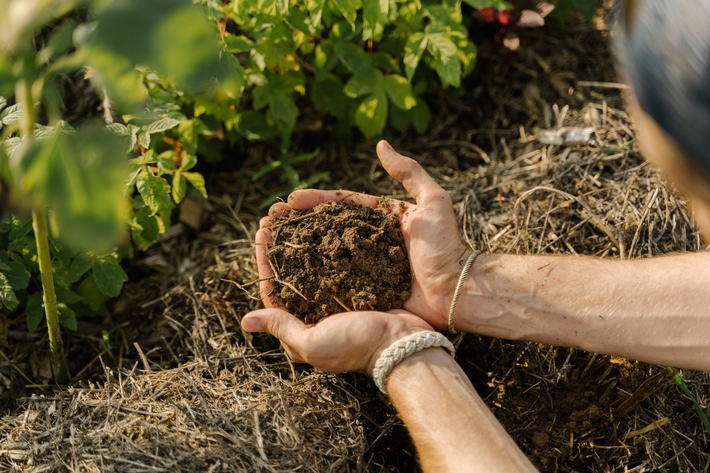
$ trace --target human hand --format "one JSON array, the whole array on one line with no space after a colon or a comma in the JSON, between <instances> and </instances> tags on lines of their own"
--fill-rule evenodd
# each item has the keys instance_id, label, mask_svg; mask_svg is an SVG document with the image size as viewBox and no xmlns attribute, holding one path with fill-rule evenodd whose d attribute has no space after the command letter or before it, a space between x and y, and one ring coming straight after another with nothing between
<instances>
[{"instance_id":1,"label":"human hand","mask_svg":"<svg viewBox=\"0 0 710 473\"><path fill-rule=\"evenodd\" d=\"M415 200L417 205L393 199L387 200L388 210L399 216L403 236L409 255L413 278L410 298L404 303L403 308L419 316L435 328L446 329L449 309L461 269L470 251L461 241L451 199L448 193L437 184L415 160L400 155L385 141L380 141L377 146L377 154L385 169L393 178L402 183ZM270 210L271 215L284 211L288 207L299 210L307 209L331 200L374 207L381 205L382 200L375 196L345 191L324 191L309 189L294 191L288 198L288 205L282 203L274 205ZM266 233L257 234L257 244L264 242ZM271 288L267 283L262 288L262 295ZM267 221L262 221L262 226L267 225Z\"/></svg>"},{"instance_id":2,"label":"human hand","mask_svg":"<svg viewBox=\"0 0 710 473\"><path fill-rule=\"evenodd\" d=\"M382 351L398 339L413 333L433 329L418 317L401 309L384 312L365 311L336 314L323 319L317 324L306 325L303 321L282 309L272 307L251 312L242 319L242 327L248 332L267 332L279 339L286 352L294 362L308 363L323 371L334 373L351 372L359 372L371 375L374 365Z\"/></svg>"}]
</instances>

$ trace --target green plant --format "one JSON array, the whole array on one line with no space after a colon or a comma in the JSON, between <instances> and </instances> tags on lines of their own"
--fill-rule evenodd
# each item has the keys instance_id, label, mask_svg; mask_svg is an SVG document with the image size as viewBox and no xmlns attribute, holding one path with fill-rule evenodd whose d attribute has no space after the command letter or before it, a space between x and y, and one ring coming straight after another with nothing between
<instances>
[{"instance_id":1,"label":"green plant","mask_svg":"<svg viewBox=\"0 0 710 473\"><path fill-rule=\"evenodd\" d=\"M678 372L674 368L667 366L666 369L673 377L675 383L688 398L692 402L695 409L703 426L710 435L710 420L695 396L690 390ZM704 470L706 472L710 470L710 454L709 452Z\"/></svg>"},{"instance_id":2,"label":"green plant","mask_svg":"<svg viewBox=\"0 0 710 473\"><path fill-rule=\"evenodd\" d=\"M157 0L147 3L134 0L111 2L84 0L13 0L0 5L0 114L3 144L0 148L0 176L11 191L14 201L31 210L31 218L12 217L0 230L7 250L0 253L0 303L10 311L23 306L30 330L38 326L43 310L47 324L55 379L59 383L68 382L69 377L59 325L76 330L76 307L99 311L107 298L117 296L126 278L115 253L127 219L143 247L156 240L173 205L185 196L188 181L204 195L204 179L190 170L196 162L194 124L182 116L176 118L164 102L157 101L150 84L159 80L195 93L209 89L213 93L229 94L240 87L220 62L217 32L190 1ZM108 126L90 118L75 128L62 119L62 97L58 77L87 66L98 88L107 95L105 103L112 103L125 113L135 113L124 118L126 125L115 123ZM151 135L173 129L181 130L183 151L157 155L155 162L144 158L156 154L149 148ZM129 181L128 152L139 151L144 160L130 163L134 170ZM73 17L88 12L91 22L77 23ZM32 282L37 273L41 282L41 292L33 291ZM114 122L111 110L106 110L105 122ZM14 94L14 105L3 98ZM18 293L27 293L23 305ZM139 194L132 199L134 185Z\"/></svg>"}]
</instances>

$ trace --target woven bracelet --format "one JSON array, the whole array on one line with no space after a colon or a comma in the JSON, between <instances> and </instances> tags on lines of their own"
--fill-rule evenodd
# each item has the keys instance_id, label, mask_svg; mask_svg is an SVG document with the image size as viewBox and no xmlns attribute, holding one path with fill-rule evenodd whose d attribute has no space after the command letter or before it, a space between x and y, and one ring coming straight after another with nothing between
<instances>
[{"instance_id":1,"label":"woven bracelet","mask_svg":"<svg viewBox=\"0 0 710 473\"><path fill-rule=\"evenodd\" d=\"M381 353L375 364L372 375L375 383L380 390L385 394L387 394L385 383L387 378L394 367L408 357L424 349L432 347L444 347L453 357L455 353L455 349L452 343L441 333L432 331L421 331L406 336L396 341Z\"/></svg>"},{"instance_id":2,"label":"woven bracelet","mask_svg":"<svg viewBox=\"0 0 710 473\"><path fill-rule=\"evenodd\" d=\"M448 330L452 333L457 333L454 327L454 316L458 301L468 274L475 260L481 253L480 251L474 250L468 258L465 263L459 278L449 311L448 316Z\"/></svg>"}]
</instances>

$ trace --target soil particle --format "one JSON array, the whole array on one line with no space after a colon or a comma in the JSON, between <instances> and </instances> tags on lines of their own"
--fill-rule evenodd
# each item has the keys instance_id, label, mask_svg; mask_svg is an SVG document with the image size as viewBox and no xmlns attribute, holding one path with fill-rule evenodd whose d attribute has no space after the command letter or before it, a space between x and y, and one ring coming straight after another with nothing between
<instances>
[{"instance_id":1,"label":"soil particle","mask_svg":"<svg viewBox=\"0 0 710 473\"><path fill-rule=\"evenodd\" d=\"M351 205L340 202L326 202L308 210L292 211L273 219L271 226L273 241L267 252L275 275L275 290L273 294L291 312L308 323L315 323L326 316L345 311L372 310L383 311L398 308L410 297L411 270L397 216L382 209Z\"/></svg>"}]
</instances>

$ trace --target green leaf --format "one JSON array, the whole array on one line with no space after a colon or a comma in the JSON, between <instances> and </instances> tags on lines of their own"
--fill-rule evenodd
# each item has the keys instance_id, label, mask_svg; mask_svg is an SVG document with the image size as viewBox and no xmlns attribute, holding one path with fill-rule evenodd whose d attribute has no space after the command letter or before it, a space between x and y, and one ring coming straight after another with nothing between
<instances>
[{"instance_id":1,"label":"green leaf","mask_svg":"<svg viewBox=\"0 0 710 473\"><path fill-rule=\"evenodd\" d=\"M434 61L434 67L442 82L445 85L449 84L455 87L459 87L461 78L461 64L456 56L445 56Z\"/></svg>"},{"instance_id":2,"label":"green leaf","mask_svg":"<svg viewBox=\"0 0 710 473\"><path fill-rule=\"evenodd\" d=\"M414 108L410 111L412 120L412 124L414 128L417 132L421 134L425 133L428 127L431 120L431 112L427 104L424 100L419 100Z\"/></svg>"},{"instance_id":3,"label":"green leaf","mask_svg":"<svg viewBox=\"0 0 710 473\"><path fill-rule=\"evenodd\" d=\"M109 298L100 291L94 277L85 277L79 284L76 291L81 295L84 301L90 308L93 312L100 313L106 312L105 305Z\"/></svg>"},{"instance_id":4,"label":"green leaf","mask_svg":"<svg viewBox=\"0 0 710 473\"><path fill-rule=\"evenodd\" d=\"M182 176L205 198L207 198L207 192L204 177L200 174L196 172L183 172Z\"/></svg>"},{"instance_id":5,"label":"green leaf","mask_svg":"<svg viewBox=\"0 0 710 473\"><path fill-rule=\"evenodd\" d=\"M11 311L15 310L18 306L19 302L13 289L8 279L4 273L0 271L0 301L4 307Z\"/></svg>"},{"instance_id":6,"label":"green leaf","mask_svg":"<svg viewBox=\"0 0 710 473\"><path fill-rule=\"evenodd\" d=\"M152 215L150 209L147 207L142 207L133 218L131 222L131 233L134 243L144 250L147 249L156 242L161 232L161 222L158 216Z\"/></svg>"},{"instance_id":7,"label":"green leaf","mask_svg":"<svg viewBox=\"0 0 710 473\"><path fill-rule=\"evenodd\" d=\"M592 19L599 5L599 0L572 0L572 4L577 11L588 20Z\"/></svg>"},{"instance_id":8,"label":"green leaf","mask_svg":"<svg viewBox=\"0 0 710 473\"><path fill-rule=\"evenodd\" d=\"M187 191L187 187L185 179L183 179L183 174L182 170L177 170L173 175L171 186L172 192L171 191L173 201L177 204L179 204L185 196Z\"/></svg>"},{"instance_id":9,"label":"green leaf","mask_svg":"<svg viewBox=\"0 0 710 473\"><path fill-rule=\"evenodd\" d=\"M389 14L390 0L363 0L363 29L362 40L369 40L380 41L385 27L389 22Z\"/></svg>"},{"instance_id":10,"label":"green leaf","mask_svg":"<svg viewBox=\"0 0 710 473\"><path fill-rule=\"evenodd\" d=\"M173 205L170 196L170 186L165 179L155 176L145 168L139 175L136 184L136 186L145 204L151 211L151 215L154 215L161 211L168 211L172 209Z\"/></svg>"},{"instance_id":11,"label":"green leaf","mask_svg":"<svg viewBox=\"0 0 710 473\"><path fill-rule=\"evenodd\" d=\"M311 93L311 100L317 107L328 112L337 118L342 119L346 116L350 102L345 94L343 90L343 85L339 78L333 74L326 74L315 80Z\"/></svg>"},{"instance_id":12,"label":"green leaf","mask_svg":"<svg viewBox=\"0 0 710 473\"><path fill-rule=\"evenodd\" d=\"M127 281L128 277L115 258L110 256L101 258L95 260L92 267L92 272L98 288L104 295L111 297L117 297L123 288L123 284Z\"/></svg>"},{"instance_id":13,"label":"green leaf","mask_svg":"<svg viewBox=\"0 0 710 473\"><path fill-rule=\"evenodd\" d=\"M96 23L83 29L78 36L81 47L86 50L90 64L99 72L95 78L109 89L109 96L125 106L131 106L135 109L144 96L139 81L138 89L130 90L130 84L137 84L133 68L139 64L154 70L164 77L175 80L184 90L191 91L205 89L211 80L220 76L220 47L217 31L207 19L202 8L194 5L190 0L123 0L119 2L102 2L103 7L95 13Z\"/></svg>"},{"instance_id":14,"label":"green leaf","mask_svg":"<svg viewBox=\"0 0 710 473\"><path fill-rule=\"evenodd\" d=\"M350 72L364 80L374 80L376 70L372 64L372 58L359 47L354 44L342 41L339 41L334 44L334 51L342 63Z\"/></svg>"},{"instance_id":15,"label":"green leaf","mask_svg":"<svg viewBox=\"0 0 710 473\"><path fill-rule=\"evenodd\" d=\"M24 191L31 196L35 204L47 206L51 209L58 237L74 248L108 249L114 246L120 238L125 220L125 204L123 189L128 176L125 147L120 138L100 125L89 123L72 134L57 128L47 139L34 141L33 146L22 148L19 174L15 176Z\"/></svg>"},{"instance_id":16,"label":"green leaf","mask_svg":"<svg viewBox=\"0 0 710 473\"><path fill-rule=\"evenodd\" d=\"M387 98L384 90L378 90L361 102L357 108L355 114L355 123L367 139L372 138L382 133L386 124L388 107Z\"/></svg>"},{"instance_id":17,"label":"green leaf","mask_svg":"<svg viewBox=\"0 0 710 473\"><path fill-rule=\"evenodd\" d=\"M30 274L22 263L15 261L9 261L5 263L0 262L0 272L5 276L7 281L15 291L27 289L31 275Z\"/></svg>"},{"instance_id":18,"label":"green leaf","mask_svg":"<svg viewBox=\"0 0 710 473\"><path fill-rule=\"evenodd\" d=\"M427 41L427 48L432 55L437 58L442 59L456 56L457 50L456 44L451 40L447 34L443 33L430 33L426 35Z\"/></svg>"},{"instance_id":19,"label":"green leaf","mask_svg":"<svg viewBox=\"0 0 710 473\"><path fill-rule=\"evenodd\" d=\"M163 132L171 129L175 127L180 124L184 120L180 120L170 117L163 117L158 120L151 123L144 127L143 128L147 133L152 134Z\"/></svg>"},{"instance_id":20,"label":"green leaf","mask_svg":"<svg viewBox=\"0 0 710 473\"><path fill-rule=\"evenodd\" d=\"M6 108L0 112L0 121L3 126L7 126L12 125L18 123L22 115L22 107L20 103L18 103Z\"/></svg>"},{"instance_id":21,"label":"green leaf","mask_svg":"<svg viewBox=\"0 0 710 473\"><path fill-rule=\"evenodd\" d=\"M393 74L384 77L384 87L391 102L400 109L410 110L418 103L413 93L411 85L407 80L407 79L399 75Z\"/></svg>"},{"instance_id":22,"label":"green leaf","mask_svg":"<svg viewBox=\"0 0 710 473\"><path fill-rule=\"evenodd\" d=\"M79 281L84 274L93 266L94 258L86 253L80 253L72 260L66 276L69 283L73 283Z\"/></svg>"},{"instance_id":23,"label":"green leaf","mask_svg":"<svg viewBox=\"0 0 710 473\"><path fill-rule=\"evenodd\" d=\"M511 4L509 2L502 0L463 0L463 2L467 4L476 9L481 9L487 7L493 7L499 10L504 10L512 8Z\"/></svg>"},{"instance_id":24,"label":"green leaf","mask_svg":"<svg viewBox=\"0 0 710 473\"><path fill-rule=\"evenodd\" d=\"M427 38L425 34L421 32L417 32L410 35L405 45L403 62L405 66L405 71L408 79L411 80L417 68L423 54L427 47Z\"/></svg>"},{"instance_id":25,"label":"green leaf","mask_svg":"<svg viewBox=\"0 0 710 473\"><path fill-rule=\"evenodd\" d=\"M58 303L57 307L58 313L59 323L64 327L68 329L73 331L77 331L78 327L77 315L73 310L63 303Z\"/></svg>"},{"instance_id":26,"label":"green leaf","mask_svg":"<svg viewBox=\"0 0 710 473\"><path fill-rule=\"evenodd\" d=\"M346 20L354 29L355 27L355 22L357 18L357 12L362 6L362 0L333 0L333 2L337 8L341 13Z\"/></svg>"},{"instance_id":27,"label":"green leaf","mask_svg":"<svg viewBox=\"0 0 710 473\"><path fill-rule=\"evenodd\" d=\"M35 331L45 316L43 306L43 298L41 292L34 292L28 299L25 310L26 322L28 331L31 332Z\"/></svg>"},{"instance_id":28,"label":"green leaf","mask_svg":"<svg viewBox=\"0 0 710 473\"><path fill-rule=\"evenodd\" d=\"M343 93L348 97L355 98L371 93L375 85L375 81L369 80L365 80L358 76L352 76L343 89ZM377 82L383 80L382 74L378 71L376 71L375 76L378 80Z\"/></svg>"},{"instance_id":29,"label":"green leaf","mask_svg":"<svg viewBox=\"0 0 710 473\"><path fill-rule=\"evenodd\" d=\"M225 44L227 51L232 53L249 52L254 48L254 42L249 38L245 36L241 35L236 35L228 34L225 38Z\"/></svg>"}]
</instances>

